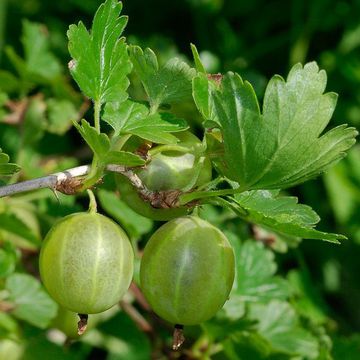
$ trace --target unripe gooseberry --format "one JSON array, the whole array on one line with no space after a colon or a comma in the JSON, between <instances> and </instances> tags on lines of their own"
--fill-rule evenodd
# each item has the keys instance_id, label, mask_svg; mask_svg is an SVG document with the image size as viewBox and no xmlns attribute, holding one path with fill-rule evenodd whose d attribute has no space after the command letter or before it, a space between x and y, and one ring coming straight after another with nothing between
<instances>
[{"instance_id":1,"label":"unripe gooseberry","mask_svg":"<svg viewBox=\"0 0 360 360\"><path fill-rule=\"evenodd\" d=\"M188 216L175 219L161 226L151 237L146 245L141 263L140 274L141 287L146 298L155 312L161 317L173 324L190 325L198 324L212 317L223 305L227 299L231 290L234 279L234 254L230 243L221 231L206 221L194 216Z\"/></svg>"},{"instance_id":2,"label":"unripe gooseberry","mask_svg":"<svg viewBox=\"0 0 360 360\"><path fill-rule=\"evenodd\" d=\"M211 163L208 157L204 156L201 141L189 131L174 134L180 140L176 145L159 145L151 150L156 153L151 156L151 160L144 168L134 171L139 177L144 185L151 191L167 191L171 190L188 191L205 184L211 180L212 174L212 170ZM126 177L120 175L116 178L122 199L135 211L144 216L156 220L169 220L187 214L190 208L184 206L177 208L155 208L148 202L142 199Z\"/></svg>"},{"instance_id":3,"label":"unripe gooseberry","mask_svg":"<svg viewBox=\"0 0 360 360\"><path fill-rule=\"evenodd\" d=\"M40 272L41 278L50 295L62 306L71 311L82 314L98 313L107 310L118 302L126 292L132 279L134 256L132 247L126 234L117 224L108 218L97 213L91 212L87 213L76 213L65 217L55 224L47 235L42 246L40 254Z\"/></svg>"}]
</instances>

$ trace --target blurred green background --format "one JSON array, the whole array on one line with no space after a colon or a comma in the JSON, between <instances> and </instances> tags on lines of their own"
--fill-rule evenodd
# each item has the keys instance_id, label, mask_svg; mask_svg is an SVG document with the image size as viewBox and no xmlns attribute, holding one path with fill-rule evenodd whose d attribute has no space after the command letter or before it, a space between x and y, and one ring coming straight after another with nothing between
<instances>
[{"instance_id":1,"label":"blurred green background","mask_svg":"<svg viewBox=\"0 0 360 360\"><path fill-rule=\"evenodd\" d=\"M190 43L196 44L207 70L212 73L235 71L252 84L261 100L268 79L275 73L285 76L293 64L315 60L328 74L328 90L339 94L338 104L330 126L347 123L360 129L360 1L314 0L275 1L209 0L144 1L136 0L124 0L123 14L130 16L125 34L130 43L152 48L157 54L161 63L174 56L178 56L191 63ZM321 218L320 229L345 234L350 239L339 246L309 240L302 242L299 247L288 252L277 249L276 258L280 274L284 275L297 268L306 280L299 285L306 298L311 299L312 305L303 311L317 311L327 318L323 322L333 337L335 359L360 359L360 146L354 146L348 157L320 178L288 191L299 198L300 202L311 205ZM68 26L81 20L89 27L100 0L74 0L58 1L36 0L0 0L0 89L15 101L41 92L46 98L68 100L66 109L70 114L83 105L85 114L89 106L83 100L67 72L68 53L66 33ZM38 139L33 139L32 126L27 140L25 128L20 141L16 127L7 120L0 124L0 145L25 169L22 178L33 177L71 166L91 155L77 146L80 137L72 130L63 136L71 124L59 126L55 119L51 128L40 127L44 134ZM45 25L51 51L58 60L49 59L58 76L53 78L48 74L42 74L44 81L22 76L13 53L23 54L22 36L24 19ZM56 208L56 203L47 199L39 204L41 232L56 218L81 207L82 201L63 200L61 209ZM184 108L183 112L188 114L188 120L196 119L192 109ZM22 80L21 86L8 74L17 72ZM71 352L68 358L77 358L76 349ZM123 359L141 359L129 355ZM41 111L35 103L34 112ZM20 151L23 146L28 151ZM131 336L131 332L122 336Z\"/></svg>"}]
</instances>

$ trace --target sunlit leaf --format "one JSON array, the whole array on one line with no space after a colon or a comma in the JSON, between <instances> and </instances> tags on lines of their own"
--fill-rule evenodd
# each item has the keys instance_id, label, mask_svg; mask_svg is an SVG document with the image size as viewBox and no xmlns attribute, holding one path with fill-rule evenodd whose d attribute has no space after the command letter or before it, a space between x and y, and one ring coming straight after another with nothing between
<instances>
[{"instance_id":1,"label":"sunlit leaf","mask_svg":"<svg viewBox=\"0 0 360 360\"><path fill-rule=\"evenodd\" d=\"M73 59L69 66L72 75L78 84L83 93L90 98L101 103L112 101L123 101L128 97L126 90L129 84L127 77L131 70L131 64L129 61L124 38L120 38L127 22L127 16L117 17L122 9L122 3L115 0L108 0L100 6L95 15L93 22L91 31L89 32L81 21L76 25L71 25L67 33L69 40L69 51Z\"/></svg>"},{"instance_id":2,"label":"sunlit leaf","mask_svg":"<svg viewBox=\"0 0 360 360\"><path fill-rule=\"evenodd\" d=\"M224 157L227 165L226 176L238 182L242 190L255 189L272 189L289 187L313 178L346 155L346 151L355 143L356 130L342 125L324 133L336 105L337 96L333 93L323 93L326 85L326 73L318 68L317 63L313 62L302 67L299 63L293 67L286 80L277 75L270 80L265 93L262 114L253 87L237 74L229 73L222 78L221 85L217 88L201 73L194 80L194 98L200 111L206 119L216 121L222 130L224 141Z\"/></svg>"}]
</instances>

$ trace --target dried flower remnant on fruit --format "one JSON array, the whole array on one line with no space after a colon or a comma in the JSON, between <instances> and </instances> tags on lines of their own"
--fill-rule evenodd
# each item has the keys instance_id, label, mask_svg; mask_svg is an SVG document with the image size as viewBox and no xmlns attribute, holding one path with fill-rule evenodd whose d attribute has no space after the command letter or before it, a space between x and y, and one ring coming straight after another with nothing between
<instances>
[{"instance_id":1,"label":"dried flower remnant on fruit","mask_svg":"<svg viewBox=\"0 0 360 360\"><path fill-rule=\"evenodd\" d=\"M86 331L88 322L88 315L86 314L78 314L80 320L78 322L78 335L81 335Z\"/></svg>"},{"instance_id":2,"label":"dried flower remnant on fruit","mask_svg":"<svg viewBox=\"0 0 360 360\"><path fill-rule=\"evenodd\" d=\"M182 345L185 341L185 338L183 332L183 325L176 324L174 328L173 337L173 342L172 349L175 351L179 350Z\"/></svg>"}]
</instances>

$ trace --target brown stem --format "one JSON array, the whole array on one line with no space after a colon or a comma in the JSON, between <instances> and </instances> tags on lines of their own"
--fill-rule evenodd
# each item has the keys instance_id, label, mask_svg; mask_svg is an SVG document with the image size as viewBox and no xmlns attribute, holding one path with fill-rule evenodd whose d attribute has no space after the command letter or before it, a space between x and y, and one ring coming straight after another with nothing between
<instances>
[{"instance_id":1,"label":"brown stem","mask_svg":"<svg viewBox=\"0 0 360 360\"><path fill-rule=\"evenodd\" d=\"M146 320L137 310L136 308L131 305L131 304L124 301L120 301L120 305L124 312L129 315L129 316L135 323L141 331L151 333L149 332L153 332L153 328L152 327Z\"/></svg>"},{"instance_id":2,"label":"brown stem","mask_svg":"<svg viewBox=\"0 0 360 360\"><path fill-rule=\"evenodd\" d=\"M134 296L139 305L145 310L149 312L151 311L151 307L150 306L146 300L143 294L137 285L133 282L132 282L130 286L130 290Z\"/></svg>"}]
</instances>

